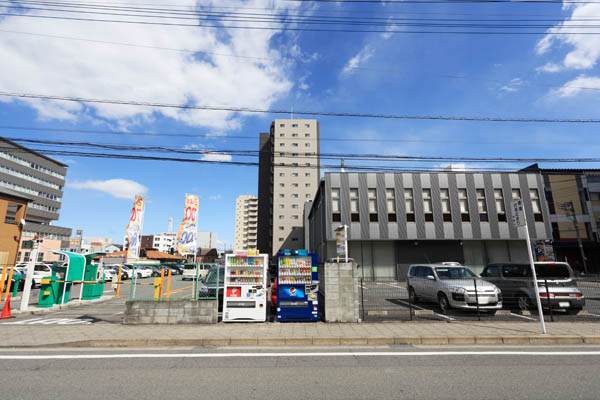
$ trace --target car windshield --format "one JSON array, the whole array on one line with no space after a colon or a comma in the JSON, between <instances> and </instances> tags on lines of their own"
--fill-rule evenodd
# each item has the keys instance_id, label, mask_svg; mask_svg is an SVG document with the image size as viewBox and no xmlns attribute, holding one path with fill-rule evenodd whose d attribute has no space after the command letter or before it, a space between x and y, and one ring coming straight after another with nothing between
<instances>
[{"instance_id":1,"label":"car windshield","mask_svg":"<svg viewBox=\"0 0 600 400\"><path fill-rule=\"evenodd\" d=\"M215 284L217 277L217 273L218 269L214 268L209 271L206 278L204 282L207 284L211 283ZM224 269L221 268L219 272L219 281L220 283L224 282Z\"/></svg>"},{"instance_id":2,"label":"car windshield","mask_svg":"<svg viewBox=\"0 0 600 400\"><path fill-rule=\"evenodd\" d=\"M435 269L439 279L459 279L476 278L476 276L470 269L463 267L437 267Z\"/></svg>"}]
</instances>

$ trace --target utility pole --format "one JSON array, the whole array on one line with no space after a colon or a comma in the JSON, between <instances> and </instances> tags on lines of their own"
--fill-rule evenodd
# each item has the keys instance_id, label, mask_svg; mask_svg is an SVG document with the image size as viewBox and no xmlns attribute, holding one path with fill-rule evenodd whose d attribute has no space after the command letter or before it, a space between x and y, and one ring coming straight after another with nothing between
<instances>
[{"instance_id":1,"label":"utility pole","mask_svg":"<svg viewBox=\"0 0 600 400\"><path fill-rule=\"evenodd\" d=\"M574 208L574 203L571 201L563 203L562 202L559 206L560 209L566 211L567 216L571 217L576 234L578 245L583 263L584 273L588 274L587 273L587 263L585 253L583 247L581 238L577 222L577 220Z\"/></svg>"}]
</instances>

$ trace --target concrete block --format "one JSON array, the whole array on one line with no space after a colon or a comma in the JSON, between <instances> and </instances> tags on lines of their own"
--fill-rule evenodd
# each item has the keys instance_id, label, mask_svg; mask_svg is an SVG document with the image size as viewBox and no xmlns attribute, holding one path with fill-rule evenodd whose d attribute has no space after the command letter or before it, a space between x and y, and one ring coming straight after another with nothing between
<instances>
[{"instance_id":1,"label":"concrete block","mask_svg":"<svg viewBox=\"0 0 600 400\"><path fill-rule=\"evenodd\" d=\"M368 344L367 342L367 338L361 338L339 337L340 345L364 345Z\"/></svg>"},{"instance_id":2,"label":"concrete block","mask_svg":"<svg viewBox=\"0 0 600 400\"><path fill-rule=\"evenodd\" d=\"M230 344L230 338L206 338L202 340L202 344L205 346L225 346Z\"/></svg>"},{"instance_id":3,"label":"concrete block","mask_svg":"<svg viewBox=\"0 0 600 400\"><path fill-rule=\"evenodd\" d=\"M492 336L476 336L475 339L476 344L480 344L484 345L491 344L502 344L503 342L502 337Z\"/></svg>"},{"instance_id":4,"label":"concrete block","mask_svg":"<svg viewBox=\"0 0 600 400\"><path fill-rule=\"evenodd\" d=\"M392 337L371 337L367 338L367 343L370 345L387 345L394 344L394 338Z\"/></svg>"},{"instance_id":5,"label":"concrete block","mask_svg":"<svg viewBox=\"0 0 600 400\"><path fill-rule=\"evenodd\" d=\"M415 336L413 337L394 337L394 344L401 345L407 345L419 344L423 343L421 337Z\"/></svg>"},{"instance_id":6,"label":"concrete block","mask_svg":"<svg viewBox=\"0 0 600 400\"><path fill-rule=\"evenodd\" d=\"M502 338L504 344L530 344L529 337L523 336L506 336Z\"/></svg>"},{"instance_id":7,"label":"concrete block","mask_svg":"<svg viewBox=\"0 0 600 400\"><path fill-rule=\"evenodd\" d=\"M545 336L535 336L529 337L529 343L532 344L557 344L557 342L556 338L552 336L547 335Z\"/></svg>"},{"instance_id":8,"label":"concrete block","mask_svg":"<svg viewBox=\"0 0 600 400\"><path fill-rule=\"evenodd\" d=\"M462 345L463 344L475 344L475 337L463 336L465 337L460 336L462 337L448 337L448 344L454 344L458 345L458 344Z\"/></svg>"},{"instance_id":9,"label":"concrete block","mask_svg":"<svg viewBox=\"0 0 600 400\"><path fill-rule=\"evenodd\" d=\"M564 336L558 335L560 336L552 336L555 340L556 344L562 344L560 345L567 344L580 344L584 343L583 337L574 335Z\"/></svg>"},{"instance_id":10,"label":"concrete block","mask_svg":"<svg viewBox=\"0 0 600 400\"><path fill-rule=\"evenodd\" d=\"M440 336L438 337L422 337L421 340L421 344L426 345L443 345L448 344L448 337Z\"/></svg>"},{"instance_id":11,"label":"concrete block","mask_svg":"<svg viewBox=\"0 0 600 400\"><path fill-rule=\"evenodd\" d=\"M587 344L600 344L600 336L584 336L583 339L584 343Z\"/></svg>"},{"instance_id":12,"label":"concrete block","mask_svg":"<svg viewBox=\"0 0 600 400\"><path fill-rule=\"evenodd\" d=\"M336 337L327 337L329 338L321 337L313 337L312 340L312 344L315 345L339 345L340 343L340 339Z\"/></svg>"},{"instance_id":13,"label":"concrete block","mask_svg":"<svg viewBox=\"0 0 600 400\"><path fill-rule=\"evenodd\" d=\"M286 344L286 339L284 338L258 338L258 345L277 346L281 346Z\"/></svg>"},{"instance_id":14,"label":"concrete block","mask_svg":"<svg viewBox=\"0 0 600 400\"><path fill-rule=\"evenodd\" d=\"M433 310L414 310L414 315L417 316L430 316L434 314Z\"/></svg>"},{"instance_id":15,"label":"concrete block","mask_svg":"<svg viewBox=\"0 0 600 400\"><path fill-rule=\"evenodd\" d=\"M285 339L285 344L288 345L312 345L313 341L312 342L312 338L308 337L309 338L295 338L289 337Z\"/></svg>"},{"instance_id":16,"label":"concrete block","mask_svg":"<svg viewBox=\"0 0 600 400\"><path fill-rule=\"evenodd\" d=\"M230 345L257 345L258 343L258 339L256 338L230 338Z\"/></svg>"}]
</instances>

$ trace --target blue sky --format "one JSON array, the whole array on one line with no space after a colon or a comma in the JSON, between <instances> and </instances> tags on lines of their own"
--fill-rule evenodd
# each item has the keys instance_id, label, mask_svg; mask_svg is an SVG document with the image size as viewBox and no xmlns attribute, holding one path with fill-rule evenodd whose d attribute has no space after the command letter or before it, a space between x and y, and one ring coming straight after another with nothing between
<instances>
[{"instance_id":1,"label":"blue sky","mask_svg":"<svg viewBox=\"0 0 600 400\"><path fill-rule=\"evenodd\" d=\"M242 107L389 114L564 118L599 118L600 82L600 35L466 35L268 31L122 24L0 16L0 91L182 104L219 105ZM199 230L217 232L220 241L233 242L235 198L242 194L257 194L257 169L253 167L60 157L69 167L59 225L85 230L85 236L105 236L121 243L135 192L144 192L148 200L143 233L166 231L169 217L173 217L175 229L182 217L185 192L200 195ZM0 129L1 136L125 144L176 146L197 149L258 149L258 133L268 131L271 120L288 116L207 111L189 111L133 106L14 99L0 96L0 121L7 126L119 131L123 133L114 135ZM600 149L596 124L530 124L319 117L322 138L403 139L413 142L321 142L321 151L332 153L513 157L595 157ZM600 17L600 4L385 4L321 4L278 1L233 1L176 1L174 8L194 5L240 7L237 11L284 14L306 12L316 15L338 15L421 18L433 17L442 18L539 18L556 19L554 31L559 33L572 18ZM214 135L208 139L131 135L126 132ZM526 164L477 163L480 168L521 167ZM146 5L149 1L114 1L109 4ZM249 158L233 156L233 160L253 161ZM227 135L245 136L249 139L233 139ZM222 156L207 155L213 159L230 159ZM42 11L26 11L39 16Z\"/></svg>"}]
</instances>

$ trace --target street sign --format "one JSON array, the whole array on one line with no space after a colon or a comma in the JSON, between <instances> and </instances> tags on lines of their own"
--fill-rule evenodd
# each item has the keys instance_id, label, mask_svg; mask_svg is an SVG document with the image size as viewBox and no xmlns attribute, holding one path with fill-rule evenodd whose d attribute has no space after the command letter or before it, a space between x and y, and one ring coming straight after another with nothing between
<instances>
[{"instance_id":1,"label":"street sign","mask_svg":"<svg viewBox=\"0 0 600 400\"><path fill-rule=\"evenodd\" d=\"M517 227L526 225L526 220L524 211L523 200L519 199L514 201L513 201L512 205L513 209L512 218L513 225Z\"/></svg>"}]
</instances>

